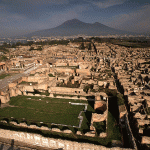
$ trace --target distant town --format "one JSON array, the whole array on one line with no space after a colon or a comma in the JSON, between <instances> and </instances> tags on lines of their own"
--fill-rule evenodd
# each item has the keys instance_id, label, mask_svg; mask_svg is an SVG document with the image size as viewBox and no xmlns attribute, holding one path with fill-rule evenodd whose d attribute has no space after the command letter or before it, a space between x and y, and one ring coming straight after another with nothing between
<instances>
[{"instance_id":1,"label":"distant town","mask_svg":"<svg viewBox=\"0 0 150 150\"><path fill-rule=\"evenodd\" d=\"M57 36L45 37L37 36L33 36L29 38L30 37L22 37L18 38L20 37L13 38L15 37L7 38L0 38L0 45L1 45L5 42L9 44L9 43L12 44L18 42L25 43L29 41L37 42L41 41L56 40L64 40L75 39L79 37L83 37L85 39L90 38L93 36L88 36L84 35L80 34L82 35L66 36ZM146 35L119 35L115 34L117 35L107 35L97 36L95 37L104 38L113 38L117 39L115 38L128 39L132 38L135 39L148 39L146 40L150 39L150 36Z\"/></svg>"}]
</instances>

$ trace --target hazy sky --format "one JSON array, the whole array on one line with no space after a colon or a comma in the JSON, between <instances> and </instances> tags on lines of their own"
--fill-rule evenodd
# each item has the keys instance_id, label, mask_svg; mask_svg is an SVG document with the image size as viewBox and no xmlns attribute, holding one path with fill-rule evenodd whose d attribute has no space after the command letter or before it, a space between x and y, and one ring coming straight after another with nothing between
<instances>
[{"instance_id":1,"label":"hazy sky","mask_svg":"<svg viewBox=\"0 0 150 150\"><path fill-rule=\"evenodd\" d=\"M9 36L28 33L32 31L51 28L55 27L63 23L64 21L76 18L84 22L89 23L99 22L106 25L114 28L137 32L150 32L150 0L0 0L0 36Z\"/></svg>"}]
</instances>

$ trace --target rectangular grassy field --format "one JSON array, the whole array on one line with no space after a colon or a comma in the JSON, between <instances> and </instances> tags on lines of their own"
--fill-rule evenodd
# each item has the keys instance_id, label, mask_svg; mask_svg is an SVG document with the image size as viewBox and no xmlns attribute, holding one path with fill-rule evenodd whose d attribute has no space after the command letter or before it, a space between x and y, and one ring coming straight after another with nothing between
<instances>
[{"instance_id":1,"label":"rectangular grassy field","mask_svg":"<svg viewBox=\"0 0 150 150\"><path fill-rule=\"evenodd\" d=\"M80 112L84 110L85 106L83 105L72 105L68 102L79 103L88 103L87 101L77 100L60 99L54 98L47 98L49 97L43 98L39 97L23 96L18 96L16 97L12 97L9 102L10 107L0 108L0 118L10 118L12 117L16 119L23 119L23 118L27 121L39 122L48 123L62 124L66 125L77 126L79 125L79 120L78 116Z\"/></svg>"}]
</instances>

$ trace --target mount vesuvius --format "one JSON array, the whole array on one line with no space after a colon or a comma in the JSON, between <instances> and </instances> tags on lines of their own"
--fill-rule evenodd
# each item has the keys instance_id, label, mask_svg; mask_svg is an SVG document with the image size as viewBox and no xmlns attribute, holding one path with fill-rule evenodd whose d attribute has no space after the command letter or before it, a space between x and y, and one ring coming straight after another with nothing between
<instances>
[{"instance_id":1,"label":"mount vesuvius","mask_svg":"<svg viewBox=\"0 0 150 150\"><path fill-rule=\"evenodd\" d=\"M42 30L36 31L28 34L27 36L43 36L47 37L52 36L65 36L82 35L92 36L109 35L107 34L111 35L118 34L118 35L129 34L133 34L133 33L116 29L109 27L98 22L92 23L85 23L77 19L71 19L73 20L69 20L58 26L54 28Z\"/></svg>"}]
</instances>

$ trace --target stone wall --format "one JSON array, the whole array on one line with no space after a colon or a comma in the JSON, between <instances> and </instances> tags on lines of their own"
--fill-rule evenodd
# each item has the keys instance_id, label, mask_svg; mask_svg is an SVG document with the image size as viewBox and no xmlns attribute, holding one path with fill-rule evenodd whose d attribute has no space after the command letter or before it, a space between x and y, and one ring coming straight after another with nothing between
<instances>
[{"instance_id":1,"label":"stone wall","mask_svg":"<svg viewBox=\"0 0 150 150\"><path fill-rule=\"evenodd\" d=\"M78 95L82 94L83 95L84 94L83 89L77 88L73 88L59 87L50 87L48 90L49 93L53 93L64 94L80 94Z\"/></svg>"},{"instance_id":2,"label":"stone wall","mask_svg":"<svg viewBox=\"0 0 150 150\"><path fill-rule=\"evenodd\" d=\"M131 130L128 118L128 111L125 115L125 125L128 135L128 137L131 142L130 143L131 145L130 146L136 150L137 150L136 141L135 143L134 137Z\"/></svg>"},{"instance_id":3,"label":"stone wall","mask_svg":"<svg viewBox=\"0 0 150 150\"><path fill-rule=\"evenodd\" d=\"M1 104L2 103L7 103L10 99L10 98L9 94L3 94L5 95L0 95Z\"/></svg>"},{"instance_id":4,"label":"stone wall","mask_svg":"<svg viewBox=\"0 0 150 150\"><path fill-rule=\"evenodd\" d=\"M51 81L55 79L55 77L49 77L49 81Z\"/></svg>"},{"instance_id":5,"label":"stone wall","mask_svg":"<svg viewBox=\"0 0 150 150\"><path fill-rule=\"evenodd\" d=\"M142 136L142 140L141 143L144 144L150 144L150 137L146 136Z\"/></svg>"},{"instance_id":6,"label":"stone wall","mask_svg":"<svg viewBox=\"0 0 150 150\"><path fill-rule=\"evenodd\" d=\"M34 92L34 89L39 90L46 90L44 91L49 90L47 88L48 86L45 82L45 84L31 85L23 85L25 86L20 85L18 86L18 90L22 91L22 92L26 91L30 92ZM10 88L10 90L11 90L11 89Z\"/></svg>"},{"instance_id":7,"label":"stone wall","mask_svg":"<svg viewBox=\"0 0 150 150\"><path fill-rule=\"evenodd\" d=\"M47 138L42 136L38 134L29 133L23 132L12 131L8 130L0 129L0 138L4 138L11 139L15 141L23 142L28 144L35 145L43 147L51 148L55 149L72 150L105 150L130 150L128 149L121 148L117 147L111 148L105 148L107 147L92 144L84 143L80 143L72 141L57 139L51 138Z\"/></svg>"},{"instance_id":8,"label":"stone wall","mask_svg":"<svg viewBox=\"0 0 150 150\"><path fill-rule=\"evenodd\" d=\"M40 72L49 72L50 69L49 68L45 68L43 67L34 71L33 72L33 73L37 72L35 73ZM32 71L31 73L32 75Z\"/></svg>"},{"instance_id":9,"label":"stone wall","mask_svg":"<svg viewBox=\"0 0 150 150\"><path fill-rule=\"evenodd\" d=\"M56 62L56 66L67 66L67 63L65 63L59 62L61 63L57 62L59 63Z\"/></svg>"},{"instance_id":10,"label":"stone wall","mask_svg":"<svg viewBox=\"0 0 150 150\"><path fill-rule=\"evenodd\" d=\"M89 69L76 69L76 73L80 74L91 75L91 73Z\"/></svg>"},{"instance_id":11,"label":"stone wall","mask_svg":"<svg viewBox=\"0 0 150 150\"><path fill-rule=\"evenodd\" d=\"M48 79L48 77L43 76L45 77L37 76L27 76L29 77L24 77L23 76L22 81L29 82L38 82L38 83L45 80L46 79Z\"/></svg>"},{"instance_id":12,"label":"stone wall","mask_svg":"<svg viewBox=\"0 0 150 150\"><path fill-rule=\"evenodd\" d=\"M82 80L82 83L85 84L97 84L97 81L95 81L91 79L87 80Z\"/></svg>"},{"instance_id":13,"label":"stone wall","mask_svg":"<svg viewBox=\"0 0 150 150\"><path fill-rule=\"evenodd\" d=\"M86 100L87 102L87 98L85 97L81 97L79 98L76 96L71 97L67 96L57 96L54 98L67 99L71 99L76 100L74 99L79 100ZM51 95L51 97L52 97L52 96ZM53 97L54 97L54 96L53 95Z\"/></svg>"},{"instance_id":14,"label":"stone wall","mask_svg":"<svg viewBox=\"0 0 150 150\"><path fill-rule=\"evenodd\" d=\"M13 88L17 86L17 83L11 83L7 86L9 86L9 88Z\"/></svg>"},{"instance_id":15,"label":"stone wall","mask_svg":"<svg viewBox=\"0 0 150 150\"><path fill-rule=\"evenodd\" d=\"M69 66L78 66L79 64L80 63L71 62L70 61Z\"/></svg>"},{"instance_id":16,"label":"stone wall","mask_svg":"<svg viewBox=\"0 0 150 150\"><path fill-rule=\"evenodd\" d=\"M39 84L37 89L40 90L48 90L48 87L47 89L48 85L46 84Z\"/></svg>"},{"instance_id":17,"label":"stone wall","mask_svg":"<svg viewBox=\"0 0 150 150\"><path fill-rule=\"evenodd\" d=\"M66 73L74 73L74 69L64 68L59 67L57 68L56 66L55 70L59 73L65 72Z\"/></svg>"}]
</instances>

